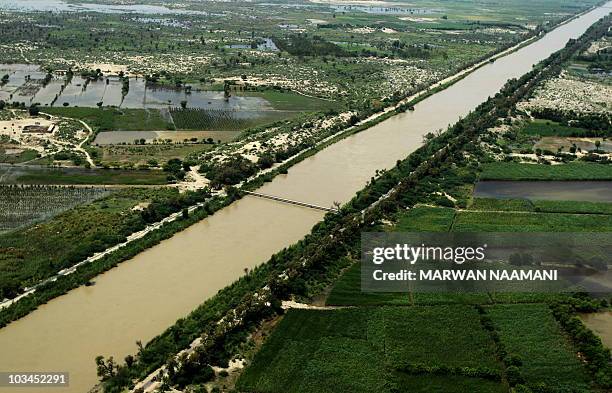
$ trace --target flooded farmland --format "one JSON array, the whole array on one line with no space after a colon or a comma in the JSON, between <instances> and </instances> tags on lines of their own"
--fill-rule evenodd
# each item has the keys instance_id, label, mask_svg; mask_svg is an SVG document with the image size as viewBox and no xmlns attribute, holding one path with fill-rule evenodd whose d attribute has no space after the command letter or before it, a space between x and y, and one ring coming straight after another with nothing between
<instances>
[{"instance_id":1,"label":"flooded farmland","mask_svg":"<svg viewBox=\"0 0 612 393\"><path fill-rule=\"evenodd\" d=\"M57 393L87 391L98 380L93 359L98 355L111 356L118 360L137 350L136 340L148 341L221 289L243 275L245 267L254 267L266 261L272 254L302 238L323 216L322 212L252 197L245 197L236 203L96 278L96 286L81 287L53 300L21 319L0 330L0 367L4 370L70 370L70 387L54 389ZM298 164L260 189L264 193L329 207L333 201L345 202L361 189L378 169L388 168L421 146L425 134L453 123L499 90L507 79L517 77L531 70L533 64L562 48L570 38L578 37L595 21L609 12L609 8L601 7L552 31L538 41L479 69L452 86L415 105L415 111L397 115L369 129L339 142ZM21 392L36 392L36 389L20 389Z\"/></svg>"},{"instance_id":2,"label":"flooded farmland","mask_svg":"<svg viewBox=\"0 0 612 393\"><path fill-rule=\"evenodd\" d=\"M253 112L264 112L273 110L272 106L265 98L236 95L226 98L223 91L216 91L193 89L163 87L147 84L144 78L135 77L129 78L129 90L125 97L122 93L122 82L118 76L101 77L96 80L89 80L75 75L68 84L64 77L55 75L48 84L43 82L47 73L37 66L24 64L0 64L0 76L8 75L8 82L0 86L0 99L8 102L23 103L28 106L35 103L41 106L61 106L97 107L100 102L105 106L116 106L122 108L136 109L180 107L183 100L191 108Z\"/></svg>"},{"instance_id":3,"label":"flooded farmland","mask_svg":"<svg viewBox=\"0 0 612 393\"><path fill-rule=\"evenodd\" d=\"M612 202L612 182L608 181L482 181L477 183L474 192L474 197L504 199L556 200L599 202Z\"/></svg>"},{"instance_id":4,"label":"flooded farmland","mask_svg":"<svg viewBox=\"0 0 612 393\"><path fill-rule=\"evenodd\" d=\"M5 10L29 12L35 11L56 12L90 12L113 13L162 14L206 14L203 12L186 10L184 9L174 9L159 5L141 4L96 4L92 2L68 2L61 0L21 0L17 1L11 0L0 0L0 10Z\"/></svg>"}]
</instances>

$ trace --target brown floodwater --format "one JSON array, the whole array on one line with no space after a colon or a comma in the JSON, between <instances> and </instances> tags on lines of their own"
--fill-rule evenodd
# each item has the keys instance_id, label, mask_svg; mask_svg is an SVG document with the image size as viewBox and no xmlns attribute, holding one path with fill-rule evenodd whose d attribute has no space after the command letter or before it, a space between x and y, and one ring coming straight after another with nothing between
<instances>
[{"instance_id":1,"label":"brown floodwater","mask_svg":"<svg viewBox=\"0 0 612 393\"><path fill-rule=\"evenodd\" d=\"M323 215L318 211L254 197L247 197L96 278L96 285L77 289L48 303L21 319L0 330L0 371L68 371L70 375L70 388L55 388L53 392L84 392L97 381L93 359L98 355L113 356L118 359L136 351L136 339L146 342L243 274L245 267L253 267L266 261L272 254L302 238ZM532 65L564 46L568 39L578 37L594 22L609 13L609 8L601 7L555 30L533 44L481 68L456 84L416 105L415 111L395 116L369 129L339 142L298 164L260 189L262 193L271 194L329 207L333 201L346 202L372 177L376 169L389 168L421 145L423 135L453 123L499 90L507 79L520 76L530 70ZM20 389L20 392L40 392L36 389Z\"/></svg>"},{"instance_id":2,"label":"brown floodwater","mask_svg":"<svg viewBox=\"0 0 612 393\"><path fill-rule=\"evenodd\" d=\"M595 334L601 338L603 344L608 348L612 348L612 311L606 311L602 312L585 314L580 314L580 317L586 326L594 332Z\"/></svg>"}]
</instances>

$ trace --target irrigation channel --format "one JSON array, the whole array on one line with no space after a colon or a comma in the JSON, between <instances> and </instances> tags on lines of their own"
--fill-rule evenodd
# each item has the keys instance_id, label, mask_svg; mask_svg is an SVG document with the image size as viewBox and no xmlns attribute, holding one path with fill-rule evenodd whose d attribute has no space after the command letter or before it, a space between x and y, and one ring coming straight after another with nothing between
<instances>
[{"instance_id":1,"label":"irrigation channel","mask_svg":"<svg viewBox=\"0 0 612 393\"><path fill-rule=\"evenodd\" d=\"M85 392L97 381L94 359L96 355L113 356L117 360L137 351L136 340L146 342L243 274L246 267L251 268L264 262L274 253L302 238L325 212L253 196L246 197L96 278L96 286L81 287L53 300L21 319L0 330L0 371L69 371L71 387L54 389L54 392ZM509 78L517 77L529 71L533 65L563 47L569 39L578 37L592 24L609 13L612 1L559 27L534 43L482 67L452 86L417 104L414 111L394 116L369 129L340 141L298 164L256 191L264 194L320 206L332 206L334 201L346 202L367 182L377 169L389 168L421 145L423 135L453 123L498 91ZM20 392L39 391L22 388Z\"/></svg>"}]
</instances>

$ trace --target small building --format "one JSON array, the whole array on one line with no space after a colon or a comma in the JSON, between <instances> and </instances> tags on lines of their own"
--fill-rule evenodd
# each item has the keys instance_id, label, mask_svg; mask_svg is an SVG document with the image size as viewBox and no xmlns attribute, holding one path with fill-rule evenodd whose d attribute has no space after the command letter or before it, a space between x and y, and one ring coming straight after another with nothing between
<instances>
[{"instance_id":1,"label":"small building","mask_svg":"<svg viewBox=\"0 0 612 393\"><path fill-rule=\"evenodd\" d=\"M55 126L56 125L52 124L48 126L44 126L37 122L33 125L27 125L23 127L22 132L25 133L53 133Z\"/></svg>"}]
</instances>

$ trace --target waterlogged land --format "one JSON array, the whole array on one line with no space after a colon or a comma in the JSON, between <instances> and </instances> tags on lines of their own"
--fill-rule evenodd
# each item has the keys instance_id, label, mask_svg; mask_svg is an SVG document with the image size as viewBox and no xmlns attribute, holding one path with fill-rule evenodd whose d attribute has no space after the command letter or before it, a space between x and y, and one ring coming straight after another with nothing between
<instances>
[{"instance_id":1,"label":"waterlogged land","mask_svg":"<svg viewBox=\"0 0 612 393\"><path fill-rule=\"evenodd\" d=\"M222 3L159 4L145 1L132 4L114 1L97 4L55 0L0 4L6 23L1 24L3 58L8 63L0 66L0 100L25 109L34 104L56 115L80 119L88 123L95 132L133 130L143 131L194 130L190 136L150 138L132 135L112 136L113 144L190 144L177 157L200 165L202 175L212 180L216 173L209 173L208 164L221 164L230 156L240 155L264 169L400 100L486 57L536 35L596 2L588 0L566 4L544 0L534 3L518 0L509 5L492 4L474 11L459 2L448 2L442 6L425 1L389 6L353 6L342 3L307 2L270 7L266 2L227 5ZM123 167L157 167L137 158L118 158L95 144L105 144L103 135L82 142L96 166ZM41 160L35 163L62 165L62 154L32 146L28 141L18 140L26 149L27 160L12 148L3 162ZM237 172L240 181L255 169L244 162L221 170ZM241 143L225 145L247 130ZM72 162L83 166L85 161L77 159ZM79 157L83 153L66 148ZM98 106L112 108L95 111Z\"/></svg>"},{"instance_id":2,"label":"waterlogged land","mask_svg":"<svg viewBox=\"0 0 612 393\"><path fill-rule=\"evenodd\" d=\"M311 225L320 220L320 213L259 199L246 198L196 226L98 278L95 286L79 289L53 301L26 317L0 330L0 340L9 353L21 355L1 359L8 369L25 367L36 352L39 366L64 364L64 368L74 370L72 389L84 390L95 381L95 370L89 366L92 358L99 354L121 357L135 350L134 339L148 340L169 324L244 272L244 267L253 267L284 246L302 237ZM370 178L376 168L392 167L396 160L422 144L422 133L406 133L405 128L432 131L454 121L500 87L506 79L531 69L531 64L551 52L562 47L570 36L576 37L606 11L600 10L568 24L532 45L482 68L456 85L416 105L414 113L408 113L386 121L373 129L343 140L291 169L288 175L279 178L261 190L265 192L328 206L334 200L346 200ZM42 358L40 347L23 348L29 334L36 334L39 343L45 343ZM62 335L64 324L79 328L79 335ZM56 326L43 332L35 328L41 324ZM53 356L66 348L73 348L67 356ZM179 334L186 347L191 336ZM19 351L10 349L15 342L21 342ZM463 107L443 105L448 102L459 102ZM313 192L312 184L319 184L321 192ZM130 298L129 307L118 306L126 299ZM202 249L192 253L194 244L202 245ZM354 158L356 154L362 159L356 167ZM266 223L267 231L261 231L261 224ZM91 353L82 349L91 348Z\"/></svg>"},{"instance_id":3,"label":"waterlogged land","mask_svg":"<svg viewBox=\"0 0 612 393\"><path fill-rule=\"evenodd\" d=\"M253 267L265 260L275 251L301 238L311 225L321 219L320 213L268 201L246 198L209 219L97 279L94 287L81 288L51 302L27 317L8 326L0 332L0 340L9 353L20 356L0 359L0 363L8 368L22 368L30 364L35 354L40 366L64 364L64 368L74 370L73 389L80 391L87 389L95 380L91 359L98 354L113 355L117 358L136 350L135 339L146 341L237 277L243 274L245 267ZM483 68L451 88L415 106L416 111L388 120L374 129L342 141L292 169L287 176L280 177L261 191L330 206L334 200L345 201L370 178L375 169L392 166L397 158L403 157L422 143L422 135L453 122L497 90L505 80L531 68L531 64L553 50L561 48L569 37L576 36L605 11L601 10L561 28L529 47ZM288 139L279 136L275 139L278 149L272 152L250 142L240 146L240 155L251 162L259 163L263 153L274 153L273 161L283 160L292 146ZM219 166L205 166L202 172L213 180L235 179L227 169ZM43 345L45 355L41 357L40 347L13 349L12 343L29 342L28 337L35 333ZM366 19L370 14L396 17L398 13L370 9L362 15ZM335 124L338 128L355 120L345 113L328 115L346 122ZM178 334L182 342L176 349L183 349L196 334ZM78 327L80 335L61 335L65 326ZM460 374L454 378L456 384L473 385L473 381ZM330 127L329 120L322 116L314 129ZM177 80L160 75L156 83L168 85ZM332 352L319 363L338 361ZM42 333L35 327L41 324L55 327ZM236 160L238 167L253 170L244 160ZM283 132L295 131L295 125L285 125ZM396 34L383 27L380 34ZM313 192L312 184L320 184L319 192ZM265 130L262 135L274 135L275 130ZM449 106L447 102L460 102L462 106ZM499 384L491 383L491 392L499 388ZM420 130L406 135L405 128ZM125 298L130 298L130 306L123 307ZM494 366L492 374L484 371L483 376L496 375ZM206 156L200 158L200 164L207 164ZM363 352L364 357L382 355ZM328 47L317 42L317 50ZM203 247L192 253L194 244ZM356 153L362 160L355 166ZM435 198L434 203L449 203ZM347 348L352 348L353 342L346 342ZM377 386L365 383L359 387ZM318 370L314 364L307 369ZM288 50L288 55L300 57ZM261 231L262 225L266 225L267 231Z\"/></svg>"}]
</instances>

